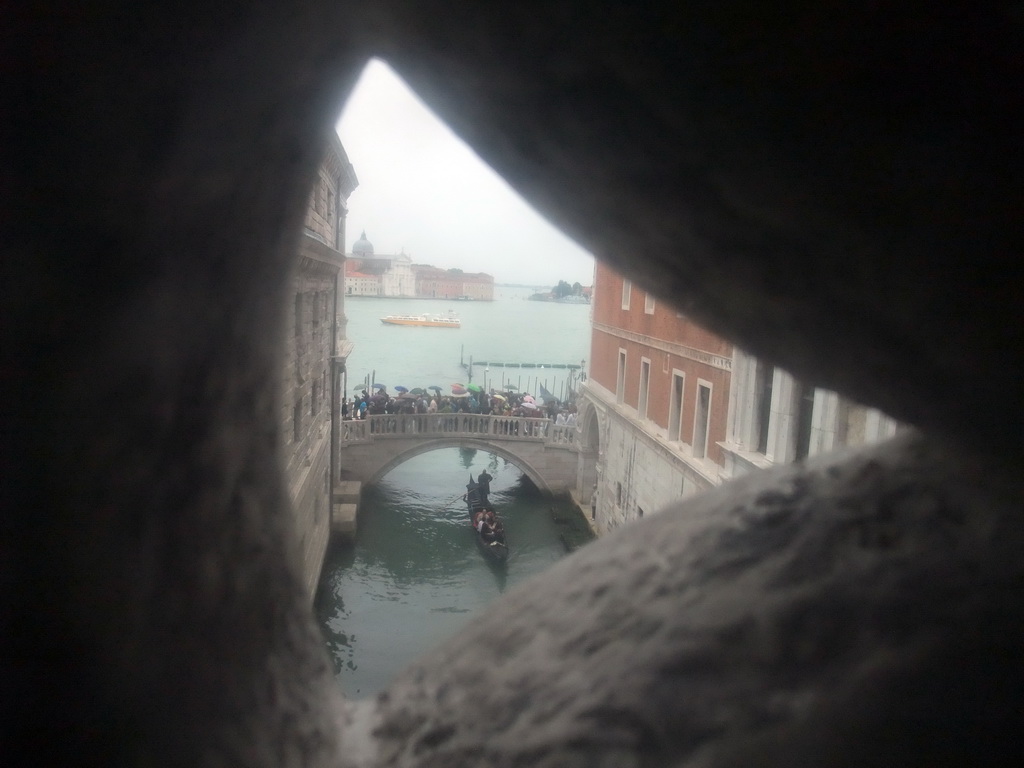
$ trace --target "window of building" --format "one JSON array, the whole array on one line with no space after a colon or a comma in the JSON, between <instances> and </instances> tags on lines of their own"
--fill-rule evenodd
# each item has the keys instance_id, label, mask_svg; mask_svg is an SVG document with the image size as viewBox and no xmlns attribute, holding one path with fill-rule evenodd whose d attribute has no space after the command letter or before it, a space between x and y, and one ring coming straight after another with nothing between
<instances>
[{"instance_id":1,"label":"window of building","mask_svg":"<svg viewBox=\"0 0 1024 768\"><path fill-rule=\"evenodd\" d=\"M631 292L631 280L625 279L624 278L622 286L622 295L621 308L624 310L630 310Z\"/></svg>"},{"instance_id":2,"label":"window of building","mask_svg":"<svg viewBox=\"0 0 1024 768\"><path fill-rule=\"evenodd\" d=\"M654 296L649 293L645 294L645 304L644 308L645 314L654 314L655 308L655 300Z\"/></svg>"},{"instance_id":3,"label":"window of building","mask_svg":"<svg viewBox=\"0 0 1024 768\"><path fill-rule=\"evenodd\" d=\"M312 298L312 310L311 314L312 324L315 328L319 326L321 319L321 292L314 292Z\"/></svg>"},{"instance_id":4,"label":"window of building","mask_svg":"<svg viewBox=\"0 0 1024 768\"><path fill-rule=\"evenodd\" d=\"M647 417L650 376L650 360L645 358L641 359L638 403L637 410L639 419L646 419Z\"/></svg>"},{"instance_id":5,"label":"window of building","mask_svg":"<svg viewBox=\"0 0 1024 768\"><path fill-rule=\"evenodd\" d=\"M624 399L625 376L627 359L625 349L619 349L618 359L616 385L616 390L615 394L617 403L621 404Z\"/></svg>"},{"instance_id":6,"label":"window of building","mask_svg":"<svg viewBox=\"0 0 1024 768\"><path fill-rule=\"evenodd\" d=\"M693 441L693 454L695 458L704 458L706 454L709 427L711 394L711 384L699 381L697 389L697 397Z\"/></svg>"},{"instance_id":7,"label":"window of building","mask_svg":"<svg viewBox=\"0 0 1024 768\"><path fill-rule=\"evenodd\" d=\"M298 442L301 440L302 428L303 404L303 398L300 396L293 408L293 438L294 442Z\"/></svg>"},{"instance_id":8,"label":"window of building","mask_svg":"<svg viewBox=\"0 0 1024 768\"><path fill-rule=\"evenodd\" d=\"M302 335L303 324L304 298L303 294L300 292L295 294L295 336L298 337Z\"/></svg>"},{"instance_id":9,"label":"window of building","mask_svg":"<svg viewBox=\"0 0 1024 768\"><path fill-rule=\"evenodd\" d=\"M681 373L673 372L670 396L670 402L668 426L668 440L674 442L683 440L681 435L685 376Z\"/></svg>"},{"instance_id":10,"label":"window of building","mask_svg":"<svg viewBox=\"0 0 1024 768\"><path fill-rule=\"evenodd\" d=\"M801 386L799 388L797 406L797 420L795 432L795 460L801 460L807 458L809 451L815 390L813 386Z\"/></svg>"},{"instance_id":11,"label":"window of building","mask_svg":"<svg viewBox=\"0 0 1024 768\"><path fill-rule=\"evenodd\" d=\"M320 381L314 381L312 385L311 404L311 408L310 410L311 416L316 417L318 411L320 390Z\"/></svg>"},{"instance_id":12,"label":"window of building","mask_svg":"<svg viewBox=\"0 0 1024 768\"><path fill-rule=\"evenodd\" d=\"M758 362L755 378L755 388L757 428L757 451L761 453L767 452L774 374L775 370L774 366Z\"/></svg>"},{"instance_id":13,"label":"window of building","mask_svg":"<svg viewBox=\"0 0 1024 768\"><path fill-rule=\"evenodd\" d=\"M616 482L616 505L621 508L623 499L622 488L621 482Z\"/></svg>"}]
</instances>

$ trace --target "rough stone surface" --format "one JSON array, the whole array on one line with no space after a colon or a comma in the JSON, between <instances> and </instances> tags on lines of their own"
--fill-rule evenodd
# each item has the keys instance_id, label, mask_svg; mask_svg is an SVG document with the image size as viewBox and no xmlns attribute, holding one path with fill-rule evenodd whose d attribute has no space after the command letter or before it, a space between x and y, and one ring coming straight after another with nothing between
<instances>
[{"instance_id":1,"label":"rough stone surface","mask_svg":"<svg viewBox=\"0 0 1024 768\"><path fill-rule=\"evenodd\" d=\"M899 443L888 458L835 469L848 498L830 492L828 471L727 517L734 529L700 523L731 489L686 511L686 547L653 518L568 561L548 578L547 632L511 598L501 631L479 624L495 650L559 673L548 693L511 675L490 687L471 662L404 679L384 711L383 757L398 764L477 754L497 764L536 762L600 762L592 746L603 738L605 763L727 765L828 754L831 764L879 761L873 745L887 745L890 765L936 765L943 747L963 765L1020 728L1021 615L1020 541L1008 510L1019 511L1024 401L1024 324L1020 323L1022 23L1019 4L680 3L648 8L622 3L242 2L218 5L185 0L174 5L109 2L65 9L29 2L3 9L5 130L2 184L3 509L0 569L3 668L1 761L29 749L39 765L328 765L373 754L367 711L341 702L304 593L278 457L280 351L275 343L301 221L325 136L368 55L383 54L502 175L595 253L758 355L921 428L924 443ZM475 747L454 713L461 700L466 722L487 711L502 738ZM610 571L621 576L623 590L590 591ZM834 501L819 520L802 498ZM988 485L1004 475L1017 485L997 495Z\"/></svg>"},{"instance_id":2,"label":"rough stone surface","mask_svg":"<svg viewBox=\"0 0 1024 768\"><path fill-rule=\"evenodd\" d=\"M1017 555L1024 543L1019 494L1001 489L975 468L950 461L915 435L872 450L748 476L601 539L507 596L453 641L421 659L378 698L372 728L382 742L374 766L589 766L593 765L782 766L809 765L860 766L993 764L1019 754L1021 669L1008 669L1024 627L1016 607L1022 574ZM975 628L954 639L948 631L955 625Z\"/></svg>"}]
</instances>

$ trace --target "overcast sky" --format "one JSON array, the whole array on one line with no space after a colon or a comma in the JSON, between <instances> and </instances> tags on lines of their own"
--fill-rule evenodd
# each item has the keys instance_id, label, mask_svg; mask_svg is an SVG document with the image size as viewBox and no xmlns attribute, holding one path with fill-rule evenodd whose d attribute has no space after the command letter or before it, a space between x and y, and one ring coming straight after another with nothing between
<instances>
[{"instance_id":1,"label":"overcast sky","mask_svg":"<svg viewBox=\"0 0 1024 768\"><path fill-rule=\"evenodd\" d=\"M338 122L338 131L360 183L349 199L346 252L365 230L376 254L391 255L403 250L414 262L492 274L496 282L551 286L561 279L591 285L593 277L592 256L541 217L442 123L384 63L374 60L365 69Z\"/></svg>"}]
</instances>

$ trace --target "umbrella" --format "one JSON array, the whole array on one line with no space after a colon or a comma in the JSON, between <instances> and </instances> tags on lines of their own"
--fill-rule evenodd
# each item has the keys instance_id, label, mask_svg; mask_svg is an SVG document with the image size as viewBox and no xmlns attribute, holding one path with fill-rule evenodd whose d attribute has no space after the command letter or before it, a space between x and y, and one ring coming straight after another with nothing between
<instances>
[{"instance_id":1,"label":"umbrella","mask_svg":"<svg viewBox=\"0 0 1024 768\"><path fill-rule=\"evenodd\" d=\"M432 385L426 388L437 392L439 395L442 390L442 387L436 385Z\"/></svg>"},{"instance_id":2,"label":"umbrella","mask_svg":"<svg viewBox=\"0 0 1024 768\"><path fill-rule=\"evenodd\" d=\"M451 395L450 397L455 398L467 398L470 396L468 392L464 392L460 393L456 393Z\"/></svg>"},{"instance_id":3,"label":"umbrella","mask_svg":"<svg viewBox=\"0 0 1024 768\"><path fill-rule=\"evenodd\" d=\"M524 404L525 403L533 404L535 401L534 397L528 394L523 397Z\"/></svg>"},{"instance_id":4,"label":"umbrella","mask_svg":"<svg viewBox=\"0 0 1024 768\"><path fill-rule=\"evenodd\" d=\"M410 390L410 393L416 395L422 395L426 394L426 390L422 388L417 387Z\"/></svg>"},{"instance_id":5,"label":"umbrella","mask_svg":"<svg viewBox=\"0 0 1024 768\"><path fill-rule=\"evenodd\" d=\"M503 400L501 401L506 401L507 399L506 397L500 394L495 394L491 396L494 397L492 398Z\"/></svg>"},{"instance_id":6,"label":"umbrella","mask_svg":"<svg viewBox=\"0 0 1024 768\"><path fill-rule=\"evenodd\" d=\"M454 383L451 385L453 389L457 388L461 389L465 389L465 385L461 383Z\"/></svg>"},{"instance_id":7,"label":"umbrella","mask_svg":"<svg viewBox=\"0 0 1024 768\"><path fill-rule=\"evenodd\" d=\"M470 383L472 384L467 385L466 389L470 391L477 392L481 392L482 388L479 385Z\"/></svg>"},{"instance_id":8,"label":"umbrella","mask_svg":"<svg viewBox=\"0 0 1024 768\"><path fill-rule=\"evenodd\" d=\"M535 410L539 407L535 403L528 401L521 404L521 407L528 410Z\"/></svg>"},{"instance_id":9,"label":"umbrella","mask_svg":"<svg viewBox=\"0 0 1024 768\"><path fill-rule=\"evenodd\" d=\"M504 386L507 391L517 391L517 387L509 384L509 385Z\"/></svg>"},{"instance_id":10,"label":"umbrella","mask_svg":"<svg viewBox=\"0 0 1024 768\"><path fill-rule=\"evenodd\" d=\"M397 391L401 393L404 393L410 391L406 387L399 385L397 385L393 388Z\"/></svg>"},{"instance_id":11,"label":"umbrella","mask_svg":"<svg viewBox=\"0 0 1024 768\"><path fill-rule=\"evenodd\" d=\"M372 387L376 390L386 389L386 384L377 383Z\"/></svg>"}]
</instances>

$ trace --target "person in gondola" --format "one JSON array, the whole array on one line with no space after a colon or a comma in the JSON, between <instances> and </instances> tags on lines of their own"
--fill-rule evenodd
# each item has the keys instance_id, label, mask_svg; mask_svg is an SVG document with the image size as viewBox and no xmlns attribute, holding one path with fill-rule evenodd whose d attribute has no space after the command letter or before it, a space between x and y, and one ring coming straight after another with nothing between
<instances>
[{"instance_id":1,"label":"person in gondola","mask_svg":"<svg viewBox=\"0 0 1024 768\"><path fill-rule=\"evenodd\" d=\"M495 526L488 520L486 515L481 515L480 519L477 525L477 529L481 537L484 541L489 543L495 540Z\"/></svg>"},{"instance_id":2,"label":"person in gondola","mask_svg":"<svg viewBox=\"0 0 1024 768\"><path fill-rule=\"evenodd\" d=\"M485 510L481 509L477 509L473 514L472 525L475 529L479 530L479 526L480 522L484 519L485 515Z\"/></svg>"},{"instance_id":3,"label":"person in gondola","mask_svg":"<svg viewBox=\"0 0 1024 768\"><path fill-rule=\"evenodd\" d=\"M481 500L485 505L487 502L490 488L489 484L493 477L484 469L479 475L477 480L481 496Z\"/></svg>"}]
</instances>

